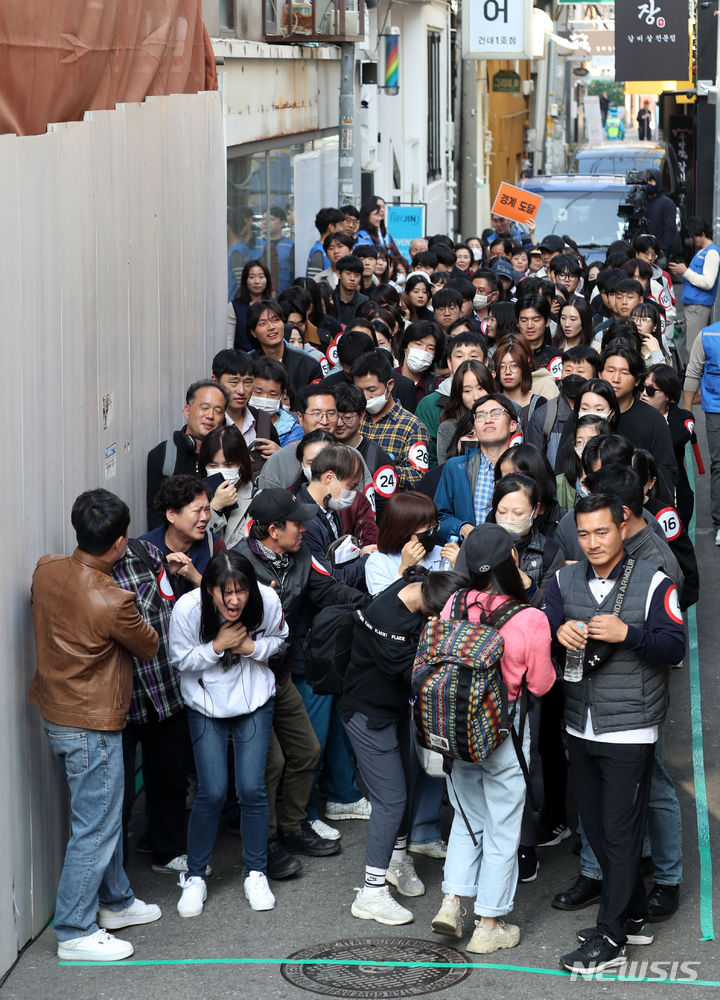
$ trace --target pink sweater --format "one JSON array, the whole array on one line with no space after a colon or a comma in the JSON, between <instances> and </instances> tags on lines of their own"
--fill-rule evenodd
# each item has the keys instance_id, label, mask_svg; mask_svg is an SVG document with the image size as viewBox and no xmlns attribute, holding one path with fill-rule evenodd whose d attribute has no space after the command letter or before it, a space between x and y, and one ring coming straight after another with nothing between
<instances>
[{"instance_id":1,"label":"pink sweater","mask_svg":"<svg viewBox=\"0 0 720 1000\"><path fill-rule=\"evenodd\" d=\"M527 670L527 686L531 693L540 696L549 691L557 677L550 657L551 635L548 621L544 613L537 608L527 607L516 614L500 631L505 643L505 649L502 665L503 678L507 686L510 700L517 697L523 675ZM468 594L468 617L470 621L480 621L479 603L489 612L508 598L472 590ZM441 618L450 620L451 597L443 608Z\"/></svg>"}]
</instances>

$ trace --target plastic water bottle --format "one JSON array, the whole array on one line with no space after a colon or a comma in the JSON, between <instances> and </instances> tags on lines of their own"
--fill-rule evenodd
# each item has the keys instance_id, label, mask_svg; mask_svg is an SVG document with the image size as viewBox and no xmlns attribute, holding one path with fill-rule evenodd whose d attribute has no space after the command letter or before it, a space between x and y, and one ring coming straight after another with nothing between
<instances>
[{"instance_id":1,"label":"plastic water bottle","mask_svg":"<svg viewBox=\"0 0 720 1000\"><path fill-rule=\"evenodd\" d=\"M439 568L440 571L449 571L453 569L453 565L447 557L442 557L440 561ZM448 542L457 544L459 540L459 535L451 535Z\"/></svg>"},{"instance_id":2,"label":"plastic water bottle","mask_svg":"<svg viewBox=\"0 0 720 1000\"><path fill-rule=\"evenodd\" d=\"M585 648L577 650L566 649L566 656L564 672L563 676L565 681L572 682L578 682L582 679L584 662ZM575 622L579 628L584 629L584 624L580 622Z\"/></svg>"}]
</instances>

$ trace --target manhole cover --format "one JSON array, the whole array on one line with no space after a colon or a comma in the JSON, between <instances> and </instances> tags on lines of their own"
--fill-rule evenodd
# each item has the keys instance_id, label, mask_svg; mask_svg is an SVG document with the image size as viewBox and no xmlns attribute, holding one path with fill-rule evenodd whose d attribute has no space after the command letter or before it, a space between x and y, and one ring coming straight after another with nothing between
<instances>
[{"instance_id":1,"label":"manhole cover","mask_svg":"<svg viewBox=\"0 0 720 1000\"><path fill-rule=\"evenodd\" d=\"M456 950L433 942L409 938L368 938L337 941L304 949L290 956L287 964L281 966L282 975L290 983L304 990L331 997L362 998L377 1000L384 998L419 996L447 989L467 978L473 970L465 968L434 967L435 963L466 963L468 958ZM313 960L321 960L329 964L313 964ZM406 963L423 963L419 966L410 966ZM398 963L391 966L378 963Z\"/></svg>"}]
</instances>

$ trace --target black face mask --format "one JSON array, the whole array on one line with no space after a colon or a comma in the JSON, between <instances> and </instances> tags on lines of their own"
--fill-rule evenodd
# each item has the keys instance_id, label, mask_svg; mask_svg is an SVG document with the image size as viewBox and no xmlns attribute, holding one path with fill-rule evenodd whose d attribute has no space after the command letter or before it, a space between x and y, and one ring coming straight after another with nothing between
<instances>
[{"instance_id":1,"label":"black face mask","mask_svg":"<svg viewBox=\"0 0 720 1000\"><path fill-rule=\"evenodd\" d=\"M578 396L582 387L587 380L582 376L577 374L573 374L563 378L562 383L563 391L568 399L576 399Z\"/></svg>"},{"instance_id":2,"label":"black face mask","mask_svg":"<svg viewBox=\"0 0 720 1000\"><path fill-rule=\"evenodd\" d=\"M436 525L424 531L416 533L418 540L422 545L428 554L436 545L438 532L438 526Z\"/></svg>"}]
</instances>

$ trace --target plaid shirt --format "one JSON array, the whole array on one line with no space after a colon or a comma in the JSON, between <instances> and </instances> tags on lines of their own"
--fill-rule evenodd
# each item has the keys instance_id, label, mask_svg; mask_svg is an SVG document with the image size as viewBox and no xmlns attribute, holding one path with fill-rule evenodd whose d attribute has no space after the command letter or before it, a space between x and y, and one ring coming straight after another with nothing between
<instances>
[{"instance_id":1,"label":"plaid shirt","mask_svg":"<svg viewBox=\"0 0 720 1000\"><path fill-rule=\"evenodd\" d=\"M156 713L160 720L176 715L185 708L175 670L169 659L168 628L174 602L174 598L162 555L158 548L148 541L141 541L148 554L154 570L152 574L143 561L128 547L125 557L114 565L111 575L118 586L137 595L137 607L144 620L157 631L159 639L158 653L148 662L133 657L133 687L128 721L132 723L147 723Z\"/></svg>"},{"instance_id":2,"label":"plaid shirt","mask_svg":"<svg viewBox=\"0 0 720 1000\"><path fill-rule=\"evenodd\" d=\"M393 407L377 421L373 421L366 414L360 426L360 432L369 439L375 441L389 456L397 470L400 490L414 490L429 467L427 438L427 429L416 416L403 408L396 400Z\"/></svg>"},{"instance_id":3,"label":"plaid shirt","mask_svg":"<svg viewBox=\"0 0 720 1000\"><path fill-rule=\"evenodd\" d=\"M495 482L494 466L482 451L480 465L474 491L474 512L476 526L484 523L491 508Z\"/></svg>"}]
</instances>

